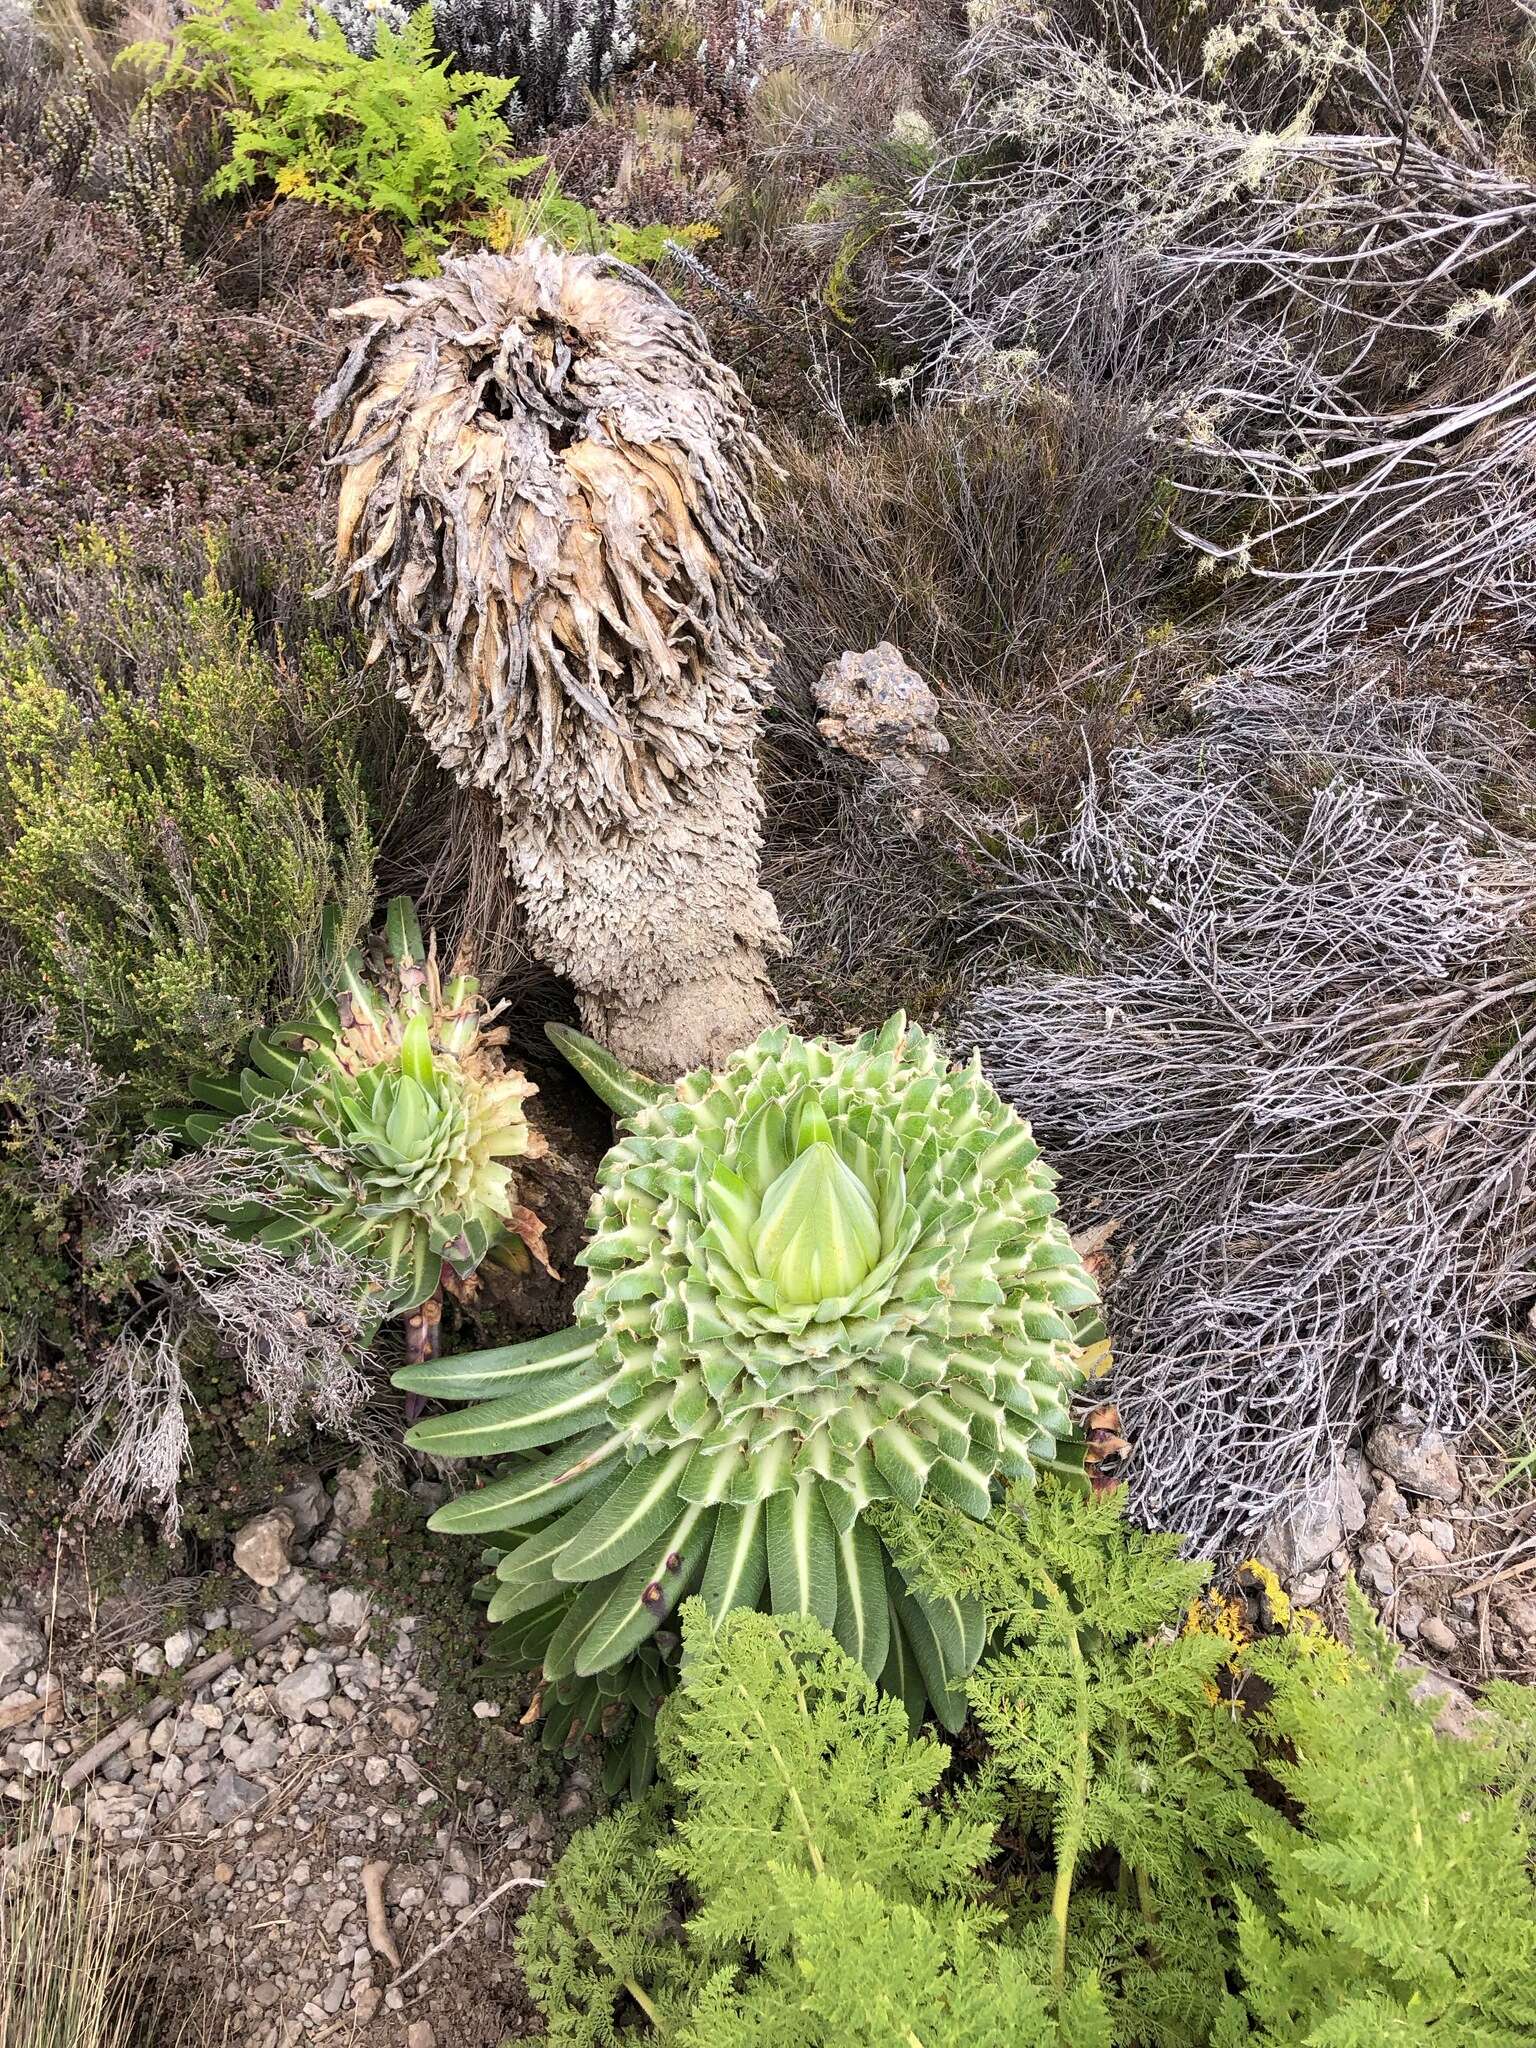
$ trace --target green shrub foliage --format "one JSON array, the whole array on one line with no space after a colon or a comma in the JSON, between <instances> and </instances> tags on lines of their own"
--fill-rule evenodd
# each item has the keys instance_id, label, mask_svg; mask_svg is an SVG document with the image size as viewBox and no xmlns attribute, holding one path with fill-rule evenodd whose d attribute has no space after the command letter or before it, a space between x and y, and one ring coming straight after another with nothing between
<instances>
[{"instance_id":1,"label":"green shrub foliage","mask_svg":"<svg viewBox=\"0 0 1536 2048\"><path fill-rule=\"evenodd\" d=\"M6 971L18 999L54 1010L62 1037L89 1045L101 1066L125 1069L128 1092L142 1107L181 1090L190 1071L221 1062L263 1017L273 990L303 990L329 914L354 931L372 904L372 849L362 794L349 755L337 661L319 644L293 652L265 653L236 606L212 581L178 599L161 596L102 551L94 574L76 579L100 607L93 616L16 613L0 632L0 922L10 943Z\"/></svg>"},{"instance_id":2,"label":"green shrub foliage","mask_svg":"<svg viewBox=\"0 0 1536 2048\"><path fill-rule=\"evenodd\" d=\"M488 238L522 182L542 161L512 155L501 108L512 82L454 70L435 52L430 6L418 9L399 33L382 24L370 55L354 53L334 16L301 0L191 0L170 44L137 44L128 54L157 72L157 93L190 84L218 96L226 108L231 140L229 157L210 182L211 195L235 195L270 180L280 194L309 200L345 214L375 216L399 229L408 257L430 269L434 252L454 233Z\"/></svg>"},{"instance_id":3,"label":"green shrub foliage","mask_svg":"<svg viewBox=\"0 0 1536 2048\"><path fill-rule=\"evenodd\" d=\"M515 81L461 68L436 50L430 4L416 9L398 32L382 19L369 52L353 50L333 13L302 0L190 0L170 43L137 43L124 55L153 72L156 95L188 87L213 96L224 109L231 138L228 157L207 186L212 197L238 195L262 186L398 232L407 261L420 272L434 271L438 253L459 237L505 249L529 234L542 233L567 244L608 248L628 262L654 261L662 255L669 230L608 224L562 192L543 155L518 156L511 144L503 107ZM702 230L682 229L683 240L697 239Z\"/></svg>"},{"instance_id":4,"label":"green shrub foliage","mask_svg":"<svg viewBox=\"0 0 1536 2048\"><path fill-rule=\"evenodd\" d=\"M977 1525L943 1507L906 1517L913 1568L1010 1616L969 1687L983 1741L957 1758L911 1724L813 1617L733 1613L717 1624L698 1600L685 1607L683 1684L661 1716L661 1789L577 1837L524 1926L519 1956L556 2048L664 2041L694 2048L1197 2048L1259 2043L1364 2048L1395 2041L1505 2048L1536 2039L1536 1836L1516 1782L1529 1724L1513 1688L1495 1688L1483 1742L1448 1742L1414 1703L1363 1601L1354 1610L1355 1653L1306 1628L1240 1653L1259 1708L1239 1706L1221 1679L1234 1645L1181 1624L1201 1570L1179 1562L1175 1543L1127 1529L1117 1504L1047 1481L1028 1508Z\"/></svg>"},{"instance_id":5,"label":"green shrub foliage","mask_svg":"<svg viewBox=\"0 0 1536 2048\"><path fill-rule=\"evenodd\" d=\"M503 1543L488 1615L554 1682L618 1672L697 1584L715 1616L739 1606L814 1613L875 1679L954 1729L965 1720L963 1685L987 1634L982 1603L919 1585L886 1550L869 1507L936 1496L985 1518L1004 1479L1022 1482L1060 1457L1097 1292L1056 1213L1053 1178L1021 1117L1001 1104L975 1064L952 1070L938 1042L899 1015L848 1045L771 1030L721 1065L664 1088L625 1072L588 1040L557 1029L557 1040L625 1119L599 1173L575 1328L560 1336L408 1369L395 1377L404 1390L476 1405L417 1425L411 1445L441 1456L506 1456L503 1476L439 1510L432 1527Z\"/></svg>"}]
</instances>

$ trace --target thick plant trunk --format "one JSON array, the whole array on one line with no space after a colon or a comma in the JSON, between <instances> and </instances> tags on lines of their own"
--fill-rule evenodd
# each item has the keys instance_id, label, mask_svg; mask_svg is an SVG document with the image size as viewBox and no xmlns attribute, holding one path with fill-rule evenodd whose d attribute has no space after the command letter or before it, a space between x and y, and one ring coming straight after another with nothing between
<instances>
[{"instance_id":1,"label":"thick plant trunk","mask_svg":"<svg viewBox=\"0 0 1536 2048\"><path fill-rule=\"evenodd\" d=\"M626 1064L662 1080L710 1064L756 1037L778 1014L765 962L784 949L776 908L757 880L761 806L749 751L722 752L667 807L598 837L569 815L509 814L503 830L510 870L525 906L535 945L577 989L584 1027Z\"/></svg>"}]
</instances>

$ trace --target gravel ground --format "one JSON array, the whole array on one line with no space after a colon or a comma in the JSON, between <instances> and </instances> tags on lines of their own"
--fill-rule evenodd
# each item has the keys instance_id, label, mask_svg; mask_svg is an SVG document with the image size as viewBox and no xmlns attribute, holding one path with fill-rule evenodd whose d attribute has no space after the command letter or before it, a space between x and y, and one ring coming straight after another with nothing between
<instances>
[{"instance_id":1,"label":"gravel ground","mask_svg":"<svg viewBox=\"0 0 1536 2048\"><path fill-rule=\"evenodd\" d=\"M548 1866L554 1829L547 1815L507 1812L484 1782L460 1777L444 1783L430 1762L438 1696L422 1663L415 1618L383 1613L367 1590L345 1582L346 1537L357 1524L359 1486L343 1473L334 1504L312 1476L237 1539L245 1597L197 1611L166 1635L125 1642L112 1661L75 1663L48 1650L49 1615L14 1606L0 1615L0 1798L32 1815L51 1806L55 1834L89 1827L124 1869L137 1870L164 1903L167 1953L183 1983L187 2048L294 2048L294 2044L363 2042L401 2048L492 2048L528 2024L516 1967L516 1922ZM167 1696L175 1705L70 1790L65 1775L113 1727ZM290 1632L200 1683L187 1683L234 1635L246 1639L292 1615ZM588 1804L587 1780L573 1773L557 1805L569 1820ZM94 1614L90 1640L110 1639L109 1616ZM477 1719L499 1720L499 1703L475 1702Z\"/></svg>"}]
</instances>

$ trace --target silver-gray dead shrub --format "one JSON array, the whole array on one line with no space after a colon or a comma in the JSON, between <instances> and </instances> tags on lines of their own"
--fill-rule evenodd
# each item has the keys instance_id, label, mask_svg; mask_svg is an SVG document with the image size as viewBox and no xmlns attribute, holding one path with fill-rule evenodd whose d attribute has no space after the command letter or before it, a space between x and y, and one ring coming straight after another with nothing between
<instances>
[{"instance_id":1,"label":"silver-gray dead shrub","mask_svg":"<svg viewBox=\"0 0 1536 2048\"><path fill-rule=\"evenodd\" d=\"M1109 1300L1120 1400L1137 1450L1140 1511L1216 1550L1244 1542L1326 1473L1365 1421L1404 1400L1452 1430L1511 1400L1532 1352L1529 1312L1536 1292L1536 944L1536 788L1517 762L1516 741L1493 718L1438 699L1400 699L1367 681L1286 686L1235 676L1207 688L1185 733L1115 755L1067 829L1006 839L987 927L995 978L971 1002L966 1024L995 1083L1031 1117L1045 1150L1063 1169L1073 1223L1116 1218L1118 1269Z\"/></svg>"},{"instance_id":2,"label":"silver-gray dead shrub","mask_svg":"<svg viewBox=\"0 0 1536 2048\"><path fill-rule=\"evenodd\" d=\"M1118 31L1072 33L1056 12L999 1L979 10L960 63L966 111L887 224L867 263L869 298L899 359L926 389L961 395L1004 374L1057 380L1084 405L1097 394L1138 412L1170 486L1169 526L1244 603L1248 657L1282 667L1294 652L1338 646L1367 622L1427 640L1502 620L1528 633L1536 621L1536 369L1536 183L1438 61L1443 10L1431 5L1395 42L1348 7L1322 18L1295 0L1236 5L1195 51L1174 52L1128 0L1110 5Z\"/></svg>"},{"instance_id":3,"label":"silver-gray dead shrub","mask_svg":"<svg viewBox=\"0 0 1536 2048\"><path fill-rule=\"evenodd\" d=\"M81 1394L83 1415L70 1446L72 1458L91 1458L81 1502L113 1515L145 1507L159 1513L170 1534L179 1524L178 1484L190 1456L186 1354L214 1351L237 1366L277 1432L290 1430L303 1413L336 1435L352 1435L369 1390L364 1368L371 1325L365 1310L367 1267L318 1241L299 1255L239 1236L220 1219L253 1200L282 1200L266 1159L236 1123L226 1136L173 1159L151 1141L125 1169L108 1174L92 1198L91 1258L99 1269L120 1261L151 1270L136 1286L138 1303L94 1360Z\"/></svg>"},{"instance_id":4,"label":"silver-gray dead shrub","mask_svg":"<svg viewBox=\"0 0 1536 2048\"><path fill-rule=\"evenodd\" d=\"M92 1303L82 1321L105 1332L88 1359L70 1455L90 1462L81 1501L113 1515L149 1507L174 1531L179 1519L177 1492L189 1452L187 1363L221 1356L237 1367L277 1430L288 1430L304 1412L337 1434L356 1435L366 1394L368 1268L322 1245L300 1258L242 1238L222 1220L253 1199L281 1200L282 1188L242 1122L196 1151L173 1157L163 1140L147 1139L125 1165L114 1117L115 1082L80 1048L59 1043L51 1016L0 1004L0 1156L7 1169L0 1195L23 1191L51 1216L66 1217L82 1263L80 1286ZM24 1296L0 1298L0 1353L25 1395L42 1353L36 1314Z\"/></svg>"}]
</instances>

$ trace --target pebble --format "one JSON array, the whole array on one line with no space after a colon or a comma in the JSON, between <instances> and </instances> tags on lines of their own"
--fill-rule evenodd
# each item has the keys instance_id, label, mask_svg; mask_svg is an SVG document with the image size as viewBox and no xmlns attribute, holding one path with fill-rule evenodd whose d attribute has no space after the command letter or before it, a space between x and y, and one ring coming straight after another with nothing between
<instances>
[{"instance_id":1,"label":"pebble","mask_svg":"<svg viewBox=\"0 0 1536 2048\"><path fill-rule=\"evenodd\" d=\"M1449 1626L1438 1617L1430 1616L1421 1623L1418 1633L1420 1642L1429 1648L1442 1654L1447 1654L1457 1647L1458 1639Z\"/></svg>"},{"instance_id":2,"label":"pebble","mask_svg":"<svg viewBox=\"0 0 1536 2048\"><path fill-rule=\"evenodd\" d=\"M273 1689L273 1700L278 1712L292 1722L302 1721L309 1713L318 1712L330 1697L335 1687L335 1674L330 1664L318 1661L301 1665L278 1680Z\"/></svg>"},{"instance_id":3,"label":"pebble","mask_svg":"<svg viewBox=\"0 0 1536 2048\"><path fill-rule=\"evenodd\" d=\"M415 2021L408 2026L406 2037L406 2048L437 2048L437 2039L431 2024L425 2021Z\"/></svg>"},{"instance_id":4,"label":"pebble","mask_svg":"<svg viewBox=\"0 0 1536 2048\"><path fill-rule=\"evenodd\" d=\"M1366 1443L1366 1454L1371 1464L1405 1491L1421 1498L1450 1502L1461 1498L1462 1484L1457 1461L1442 1435L1405 1418L1378 1426Z\"/></svg>"},{"instance_id":5,"label":"pebble","mask_svg":"<svg viewBox=\"0 0 1536 2048\"><path fill-rule=\"evenodd\" d=\"M166 1666L173 1671L182 1669L191 1662L197 1647L199 1638L190 1630L184 1629L172 1634L164 1643L164 1656Z\"/></svg>"},{"instance_id":6,"label":"pebble","mask_svg":"<svg viewBox=\"0 0 1536 2048\"><path fill-rule=\"evenodd\" d=\"M275 1587L290 1568L290 1549L295 1533L295 1518L287 1508L278 1507L246 1524L236 1535L233 1550L235 1566L256 1585L266 1588Z\"/></svg>"}]
</instances>

